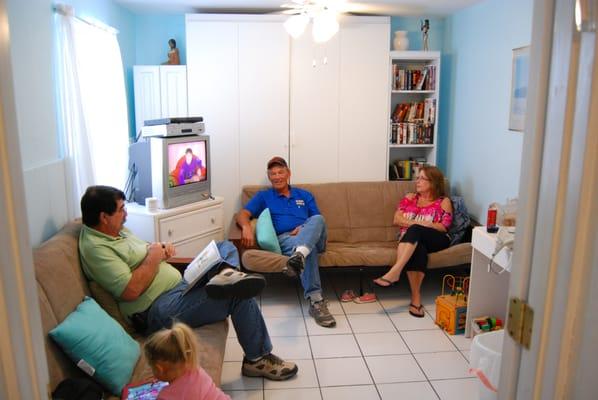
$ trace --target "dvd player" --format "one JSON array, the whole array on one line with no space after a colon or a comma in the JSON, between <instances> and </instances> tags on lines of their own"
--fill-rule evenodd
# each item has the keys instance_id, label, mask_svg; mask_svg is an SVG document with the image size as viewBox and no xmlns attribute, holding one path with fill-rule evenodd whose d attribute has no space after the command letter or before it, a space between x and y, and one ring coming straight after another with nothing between
<instances>
[{"instance_id":1,"label":"dvd player","mask_svg":"<svg viewBox=\"0 0 598 400\"><path fill-rule=\"evenodd\" d=\"M176 117L166 118L147 120L144 121L144 126L166 125L170 124L191 123L203 122L203 117L199 116L200 117Z\"/></svg>"}]
</instances>

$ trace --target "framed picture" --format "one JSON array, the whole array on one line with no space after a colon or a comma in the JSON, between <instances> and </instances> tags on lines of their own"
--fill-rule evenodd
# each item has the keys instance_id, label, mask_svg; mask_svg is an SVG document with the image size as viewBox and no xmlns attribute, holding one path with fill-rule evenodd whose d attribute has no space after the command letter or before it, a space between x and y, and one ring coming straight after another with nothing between
<instances>
[{"instance_id":1,"label":"framed picture","mask_svg":"<svg viewBox=\"0 0 598 400\"><path fill-rule=\"evenodd\" d=\"M525 46L519 48L513 49L512 64L512 78L510 102L509 130L523 132L525 120L529 73L529 46Z\"/></svg>"}]
</instances>

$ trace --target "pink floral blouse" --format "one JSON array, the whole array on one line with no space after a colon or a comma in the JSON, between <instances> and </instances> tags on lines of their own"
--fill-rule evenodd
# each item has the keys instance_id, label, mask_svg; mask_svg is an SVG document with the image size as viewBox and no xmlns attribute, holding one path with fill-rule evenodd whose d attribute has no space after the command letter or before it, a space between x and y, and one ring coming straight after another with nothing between
<instances>
[{"instance_id":1,"label":"pink floral blouse","mask_svg":"<svg viewBox=\"0 0 598 400\"><path fill-rule=\"evenodd\" d=\"M440 223L445 227L448 232L452 222L452 213L446 211L440 206L445 197L440 197L430 204L421 208L417 205L419 197L419 194L417 194L411 198L405 196L399 203L397 209L403 213L404 217L410 220L421 221L426 221L436 223ZM402 227L400 233L404 234L408 227Z\"/></svg>"}]
</instances>

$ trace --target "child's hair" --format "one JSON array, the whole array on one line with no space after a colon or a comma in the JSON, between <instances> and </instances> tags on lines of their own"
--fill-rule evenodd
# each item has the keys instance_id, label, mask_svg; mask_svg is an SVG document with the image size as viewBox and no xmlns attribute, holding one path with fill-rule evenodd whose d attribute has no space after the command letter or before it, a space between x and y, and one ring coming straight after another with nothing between
<instances>
[{"instance_id":1,"label":"child's hair","mask_svg":"<svg viewBox=\"0 0 598 400\"><path fill-rule=\"evenodd\" d=\"M163 329L151 335L146 342L144 346L145 355L150 365L154 366L157 361L166 361L174 363L178 363L182 362L189 367L194 367L198 365L197 362L198 347L194 332L190 327L183 323L177 322L169 329Z\"/></svg>"}]
</instances>

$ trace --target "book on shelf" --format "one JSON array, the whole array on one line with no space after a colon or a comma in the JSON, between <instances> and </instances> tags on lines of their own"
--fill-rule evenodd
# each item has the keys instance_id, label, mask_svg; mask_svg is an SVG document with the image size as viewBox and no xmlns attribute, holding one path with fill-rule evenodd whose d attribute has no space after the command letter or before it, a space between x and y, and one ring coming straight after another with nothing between
<instances>
[{"instance_id":1,"label":"book on shelf","mask_svg":"<svg viewBox=\"0 0 598 400\"><path fill-rule=\"evenodd\" d=\"M396 160L389 165L389 180L411 180L418 176L419 171L423 166L428 165L425 158L419 158L413 159L411 158L406 160L404 159L400 159Z\"/></svg>"},{"instance_id":2,"label":"book on shelf","mask_svg":"<svg viewBox=\"0 0 598 400\"><path fill-rule=\"evenodd\" d=\"M392 68L393 80L392 88L395 90L409 91L414 90L428 90L432 91L435 90L436 82L436 68L434 65L430 65L418 68L409 67L411 68L402 67L398 64L393 64Z\"/></svg>"},{"instance_id":3,"label":"book on shelf","mask_svg":"<svg viewBox=\"0 0 598 400\"><path fill-rule=\"evenodd\" d=\"M426 79L428 71L428 68L424 68L421 72L421 76L418 78L417 83L415 86L415 90L423 90L424 86L424 83Z\"/></svg>"},{"instance_id":4,"label":"book on shelf","mask_svg":"<svg viewBox=\"0 0 598 400\"><path fill-rule=\"evenodd\" d=\"M390 144L416 145L419 144L433 144L433 134L434 124L427 124L419 122L413 123L396 123L391 126Z\"/></svg>"}]
</instances>

